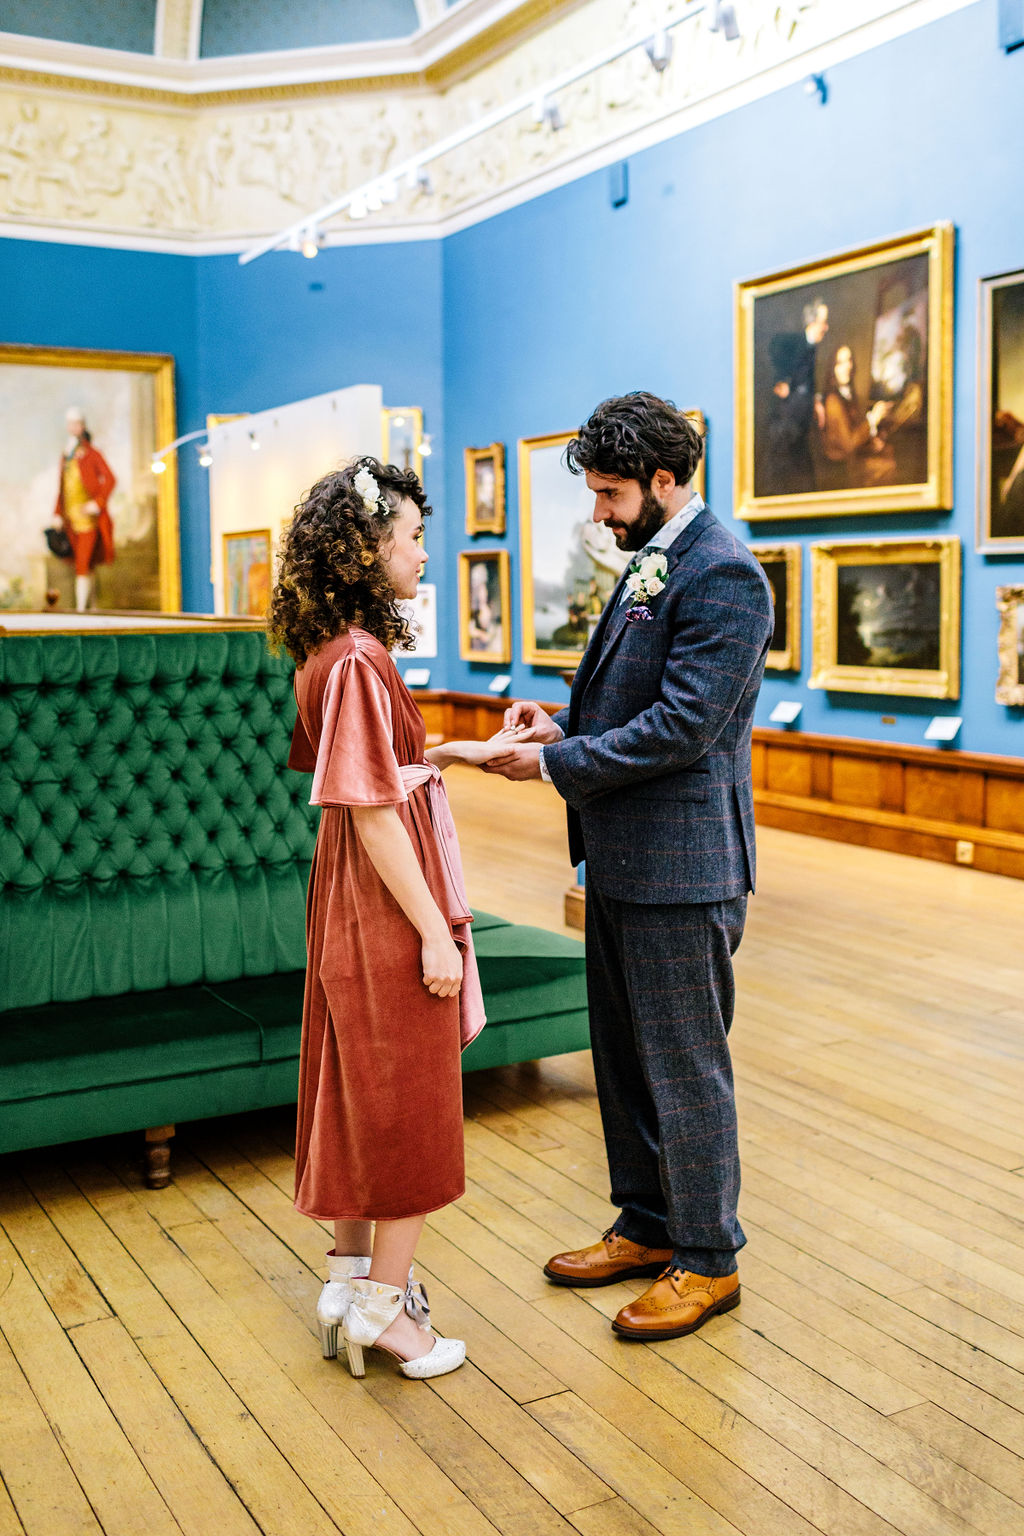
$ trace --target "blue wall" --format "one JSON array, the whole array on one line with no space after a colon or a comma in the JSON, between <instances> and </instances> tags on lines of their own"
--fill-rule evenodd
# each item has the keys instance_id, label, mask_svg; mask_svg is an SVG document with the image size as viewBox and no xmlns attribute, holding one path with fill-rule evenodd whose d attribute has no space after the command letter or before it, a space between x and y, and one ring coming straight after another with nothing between
<instances>
[{"instance_id":1,"label":"blue wall","mask_svg":"<svg viewBox=\"0 0 1024 1536\"><path fill-rule=\"evenodd\" d=\"M807 690L810 610L809 565L805 558L804 669L801 678L769 673L761 695L760 722L780 698L802 699L804 729L916 743L935 712L964 715L961 747L1024 754L1024 713L996 706L996 584L1024 580L1024 560L986 559L974 553L977 279L1024 266L1024 176L1019 152L1024 124L1024 51L1005 57L996 47L996 0L985 1L829 71L830 101L823 109L797 85L631 158L629 205L611 209L606 171L594 174L445 241L445 449L449 538L456 544L465 524L461 447L503 439L508 446L510 528L506 540L476 539L481 548L505 543L512 552L515 651L520 650L516 438L573 427L604 396L644 387L705 411L709 421L709 502L749 542L944 532L961 536L964 556L963 698L955 704ZM955 451L954 514L822 519L749 525L732 522L733 281L943 220L957 224ZM513 664L513 692L555 700L567 696L557 672ZM460 661L452 638L443 669L449 686L480 691L493 671ZM456 603L454 557L446 571L445 606ZM958 110L968 81L970 111Z\"/></svg>"},{"instance_id":2,"label":"blue wall","mask_svg":"<svg viewBox=\"0 0 1024 1536\"><path fill-rule=\"evenodd\" d=\"M234 257L185 258L0 240L1 340L167 352L176 355L180 432L200 427L207 412L253 411L354 383L381 383L388 405L421 404L438 452L427 465L427 487L438 513L428 535L429 577L439 584L441 655L432 666L434 684L481 692L494 671L458 659L456 551L471 547L464 531L463 446L502 440L508 448L509 534L478 540L475 547L507 546L512 553L515 652L520 650L516 443L519 437L572 428L606 395L643 386L704 410L710 420L709 499L723 521L732 522L733 281L947 218L958 226L956 346L955 509L951 516L840 518L734 527L755 541L927 532L956 532L964 545L964 690L958 704L812 692L806 688L810 596L805 563L805 667L801 678L768 675L759 718L781 697L802 699L805 729L914 742L934 712L964 714L964 748L1024 755L1024 713L995 705L995 585L1024 579L1024 560L984 559L973 552L977 279L1024 266L1024 175L1019 154L1024 117L1024 50L1006 57L996 47L996 0L979 3L829 72L830 99L823 109L797 85L632 158L628 206L610 208L607 172L597 173L440 242L327 250L314 262L277 254L240 269ZM189 608L211 607L206 479L187 451L181 459L184 597ZM557 673L513 663L513 691L552 700L567 696Z\"/></svg>"}]
</instances>

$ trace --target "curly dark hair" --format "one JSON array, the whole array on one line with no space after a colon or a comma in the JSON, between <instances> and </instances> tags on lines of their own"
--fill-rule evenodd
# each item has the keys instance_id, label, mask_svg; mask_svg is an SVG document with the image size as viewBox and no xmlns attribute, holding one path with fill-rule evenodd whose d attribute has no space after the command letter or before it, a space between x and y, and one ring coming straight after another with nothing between
<instances>
[{"instance_id":1,"label":"curly dark hair","mask_svg":"<svg viewBox=\"0 0 1024 1536\"><path fill-rule=\"evenodd\" d=\"M693 479L704 450L703 434L697 422L670 402L643 390L603 401L565 449L565 461L571 472L578 475L589 471L621 479L638 481L643 491L649 491L654 473L659 469L670 471L681 486Z\"/></svg>"},{"instance_id":2,"label":"curly dark hair","mask_svg":"<svg viewBox=\"0 0 1024 1536\"><path fill-rule=\"evenodd\" d=\"M413 502L425 518L432 512L417 474L364 455L318 481L298 506L282 534L268 620L269 640L274 651L286 650L300 666L327 641L345 632L351 624L363 627L389 649L412 647L412 631L397 607L395 594L380 555L392 538L391 522L404 498ZM381 492L376 508L369 510L354 485L360 470L370 471Z\"/></svg>"}]
</instances>

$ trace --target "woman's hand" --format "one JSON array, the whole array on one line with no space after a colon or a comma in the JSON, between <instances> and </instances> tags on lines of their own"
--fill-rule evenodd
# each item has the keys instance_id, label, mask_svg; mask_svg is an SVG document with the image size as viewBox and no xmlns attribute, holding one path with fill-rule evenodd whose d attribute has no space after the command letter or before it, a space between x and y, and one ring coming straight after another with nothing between
<instances>
[{"instance_id":1,"label":"woman's hand","mask_svg":"<svg viewBox=\"0 0 1024 1536\"><path fill-rule=\"evenodd\" d=\"M503 730L484 742L463 740L447 742L426 752L425 757L442 771L453 763L475 766L482 766L493 758L508 752L510 746L520 739L520 732Z\"/></svg>"},{"instance_id":2,"label":"woman's hand","mask_svg":"<svg viewBox=\"0 0 1024 1536\"><path fill-rule=\"evenodd\" d=\"M449 931L441 931L422 938L421 959L424 985L431 994L440 998L457 995L461 988L463 965L461 954Z\"/></svg>"}]
</instances>

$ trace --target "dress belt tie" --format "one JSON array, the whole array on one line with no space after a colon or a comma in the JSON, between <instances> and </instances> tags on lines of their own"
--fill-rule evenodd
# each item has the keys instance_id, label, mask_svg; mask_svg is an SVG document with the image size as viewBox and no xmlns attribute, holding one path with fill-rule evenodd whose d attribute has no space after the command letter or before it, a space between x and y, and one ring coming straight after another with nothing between
<instances>
[{"instance_id":1,"label":"dress belt tie","mask_svg":"<svg viewBox=\"0 0 1024 1536\"><path fill-rule=\"evenodd\" d=\"M440 771L434 764L425 761L400 767L399 771L404 788L409 793L426 784L429 814L435 842L441 857L449 919L453 928L453 936L463 955L463 980L459 995L461 1041L463 1048L482 1030L486 1021L483 998L470 929L472 914L467 897L456 829Z\"/></svg>"}]
</instances>

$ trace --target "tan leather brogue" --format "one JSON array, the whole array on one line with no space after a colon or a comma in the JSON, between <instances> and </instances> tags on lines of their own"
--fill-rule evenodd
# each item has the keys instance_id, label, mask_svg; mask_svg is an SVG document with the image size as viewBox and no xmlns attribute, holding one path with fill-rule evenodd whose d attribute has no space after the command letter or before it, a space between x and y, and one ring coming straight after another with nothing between
<instances>
[{"instance_id":1,"label":"tan leather brogue","mask_svg":"<svg viewBox=\"0 0 1024 1536\"><path fill-rule=\"evenodd\" d=\"M741 1301L738 1274L721 1277L705 1277L675 1268L666 1269L645 1293L619 1311L612 1324L614 1331L627 1338L642 1340L665 1340L693 1333L710 1317L734 1308Z\"/></svg>"},{"instance_id":2,"label":"tan leather brogue","mask_svg":"<svg viewBox=\"0 0 1024 1536\"><path fill-rule=\"evenodd\" d=\"M598 1242L580 1250L561 1253L552 1257L544 1267L544 1274L555 1283L580 1287L595 1287L612 1284L625 1279L659 1275L671 1260L671 1250L649 1248L638 1245L609 1229Z\"/></svg>"}]
</instances>

